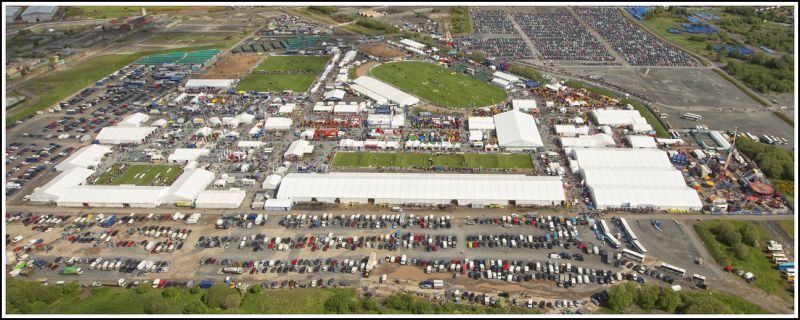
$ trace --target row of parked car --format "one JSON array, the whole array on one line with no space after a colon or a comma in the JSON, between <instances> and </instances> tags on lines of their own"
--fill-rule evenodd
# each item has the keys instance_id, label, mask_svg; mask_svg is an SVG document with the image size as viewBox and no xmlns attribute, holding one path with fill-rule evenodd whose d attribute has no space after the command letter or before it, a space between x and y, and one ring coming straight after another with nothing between
<instances>
[{"instance_id":1,"label":"row of parked car","mask_svg":"<svg viewBox=\"0 0 800 320\"><path fill-rule=\"evenodd\" d=\"M325 272L354 274L365 271L367 267L366 264L368 257L361 259L352 259L348 258L340 260L331 258L305 259L300 259L296 258L283 260L279 259L269 260L257 260L241 261L230 259L218 259L211 257L199 260L201 265L220 265L219 273L236 274L242 274L246 272L250 274L263 273L272 273L285 274L295 272L300 274Z\"/></svg>"}]
</instances>

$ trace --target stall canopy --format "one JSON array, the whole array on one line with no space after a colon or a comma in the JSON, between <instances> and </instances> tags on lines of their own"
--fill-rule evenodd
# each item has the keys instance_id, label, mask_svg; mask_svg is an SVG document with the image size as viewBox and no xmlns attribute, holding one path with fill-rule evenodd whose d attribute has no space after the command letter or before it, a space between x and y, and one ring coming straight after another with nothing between
<instances>
[{"instance_id":1,"label":"stall canopy","mask_svg":"<svg viewBox=\"0 0 800 320\"><path fill-rule=\"evenodd\" d=\"M495 125L497 129L497 135L500 146L505 148L514 149L534 149L543 147L543 143L535 121L533 116L517 111L512 110L494 116Z\"/></svg>"}]
</instances>

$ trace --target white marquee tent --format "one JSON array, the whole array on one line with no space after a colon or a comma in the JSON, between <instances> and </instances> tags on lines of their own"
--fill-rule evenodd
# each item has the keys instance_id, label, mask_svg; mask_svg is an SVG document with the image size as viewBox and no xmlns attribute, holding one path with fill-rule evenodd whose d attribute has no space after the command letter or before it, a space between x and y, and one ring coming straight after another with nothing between
<instances>
[{"instance_id":1,"label":"white marquee tent","mask_svg":"<svg viewBox=\"0 0 800 320\"><path fill-rule=\"evenodd\" d=\"M78 167L84 168L97 167L105 156L105 155L112 152L112 149L106 146L92 144L78 150L66 159L55 166L56 169L60 171L66 171L70 169Z\"/></svg>"},{"instance_id":2,"label":"white marquee tent","mask_svg":"<svg viewBox=\"0 0 800 320\"><path fill-rule=\"evenodd\" d=\"M494 117L498 140L500 147L508 149L515 149L526 150L539 148L543 147L543 142L533 116L514 110L495 115Z\"/></svg>"},{"instance_id":3,"label":"white marquee tent","mask_svg":"<svg viewBox=\"0 0 800 320\"><path fill-rule=\"evenodd\" d=\"M560 205L565 199L563 185L559 177L547 177L501 174L436 174L414 173L338 173L310 174L291 173L284 177L278 192L277 199L291 199L297 202L319 201L332 203L338 199L341 203L369 203L371 199L376 203L403 204L449 204L456 200L459 205L508 205L510 201L515 201L517 205Z\"/></svg>"},{"instance_id":4,"label":"white marquee tent","mask_svg":"<svg viewBox=\"0 0 800 320\"><path fill-rule=\"evenodd\" d=\"M113 126L103 128L99 133L96 138L97 141L102 144L140 144L144 142L144 140L156 131L157 127L123 127Z\"/></svg>"},{"instance_id":5,"label":"white marquee tent","mask_svg":"<svg viewBox=\"0 0 800 320\"><path fill-rule=\"evenodd\" d=\"M366 76L361 76L352 81L358 85L354 89L371 98L376 95L382 97L386 100L394 103L401 107L418 104L421 101L416 97L404 92L394 87L374 78ZM362 92L362 90L366 90L369 92Z\"/></svg>"},{"instance_id":6,"label":"white marquee tent","mask_svg":"<svg viewBox=\"0 0 800 320\"><path fill-rule=\"evenodd\" d=\"M195 208L238 208L241 204L246 196L246 191L235 188L228 190L206 190L199 193L195 202Z\"/></svg>"},{"instance_id":7,"label":"white marquee tent","mask_svg":"<svg viewBox=\"0 0 800 320\"><path fill-rule=\"evenodd\" d=\"M56 201L61 194L67 189L73 187L84 184L89 177L95 172L95 171L80 167L74 167L63 172L35 191L30 197L30 201L35 202L45 202Z\"/></svg>"}]
</instances>

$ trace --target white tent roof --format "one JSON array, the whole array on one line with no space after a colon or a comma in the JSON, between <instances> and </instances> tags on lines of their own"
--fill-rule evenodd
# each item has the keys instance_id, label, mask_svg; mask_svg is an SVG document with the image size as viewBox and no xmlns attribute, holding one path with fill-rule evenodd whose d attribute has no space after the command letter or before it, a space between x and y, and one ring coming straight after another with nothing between
<instances>
[{"instance_id":1,"label":"white tent roof","mask_svg":"<svg viewBox=\"0 0 800 320\"><path fill-rule=\"evenodd\" d=\"M293 205L293 201L290 199L267 199L264 203L264 209L268 210L273 209L290 209Z\"/></svg>"},{"instance_id":2,"label":"white tent roof","mask_svg":"<svg viewBox=\"0 0 800 320\"><path fill-rule=\"evenodd\" d=\"M285 114L294 112L296 106L297 105L293 103L289 103L280 106L278 112L280 114Z\"/></svg>"},{"instance_id":3,"label":"white tent roof","mask_svg":"<svg viewBox=\"0 0 800 320\"><path fill-rule=\"evenodd\" d=\"M307 141L302 139L295 141L291 143L287 150L284 154L284 156L294 155L300 157L302 157L304 154L313 152L314 146Z\"/></svg>"},{"instance_id":4,"label":"white tent roof","mask_svg":"<svg viewBox=\"0 0 800 320\"><path fill-rule=\"evenodd\" d=\"M603 133L599 133L594 135L583 135L576 137L561 137L560 140L563 148L569 148L578 147L585 148L591 148L612 147L616 145L615 141L614 141L612 136Z\"/></svg>"},{"instance_id":5,"label":"white tent roof","mask_svg":"<svg viewBox=\"0 0 800 320\"><path fill-rule=\"evenodd\" d=\"M94 173L94 171L80 167L74 167L63 172L51 180L32 194L30 200L36 202L44 202L55 201L66 189L80 185L85 183L88 178Z\"/></svg>"},{"instance_id":6,"label":"white tent roof","mask_svg":"<svg viewBox=\"0 0 800 320\"><path fill-rule=\"evenodd\" d=\"M103 128L99 133L96 138L101 144L115 144L136 143L140 143L157 129L156 127L121 127L114 126Z\"/></svg>"},{"instance_id":7,"label":"white tent roof","mask_svg":"<svg viewBox=\"0 0 800 320\"><path fill-rule=\"evenodd\" d=\"M637 124L647 124L646 119L642 117L638 110L623 110L601 109L596 109L591 111L592 115L599 125L606 125L617 126Z\"/></svg>"},{"instance_id":8,"label":"white tent roof","mask_svg":"<svg viewBox=\"0 0 800 320\"><path fill-rule=\"evenodd\" d=\"M361 88L353 88L360 92L364 89L373 93L364 93L372 98L373 95L377 95L383 97L387 100L395 103L400 106L414 105L420 102L418 98L412 95L406 93L394 87L374 78L366 76L360 76L354 80L354 83L358 84Z\"/></svg>"},{"instance_id":9,"label":"white tent roof","mask_svg":"<svg viewBox=\"0 0 800 320\"><path fill-rule=\"evenodd\" d=\"M335 113L358 113L359 111L359 105L357 104L338 104L334 106L333 111Z\"/></svg>"},{"instance_id":10,"label":"white tent roof","mask_svg":"<svg viewBox=\"0 0 800 320\"><path fill-rule=\"evenodd\" d=\"M357 92L368 97L370 99L374 101L379 104L386 104L390 101L386 97L367 88L367 87L354 83L349 86Z\"/></svg>"},{"instance_id":11,"label":"white tent roof","mask_svg":"<svg viewBox=\"0 0 800 320\"><path fill-rule=\"evenodd\" d=\"M330 112L333 110L333 106L327 105L326 105L322 102L318 102L314 105L313 110L313 112Z\"/></svg>"},{"instance_id":12,"label":"white tent roof","mask_svg":"<svg viewBox=\"0 0 800 320\"><path fill-rule=\"evenodd\" d=\"M569 136L588 135L589 131L589 126L576 127L573 125L560 125L556 124L555 129L556 133L562 136Z\"/></svg>"},{"instance_id":13,"label":"white tent roof","mask_svg":"<svg viewBox=\"0 0 800 320\"><path fill-rule=\"evenodd\" d=\"M679 209L698 210L702 209L702 203L696 191L688 187L677 188L673 187L645 187L641 186L629 187L607 186L590 186L589 190L595 200L595 204L597 208L620 207L654 207L660 209L668 209L672 208Z\"/></svg>"},{"instance_id":14,"label":"white tent roof","mask_svg":"<svg viewBox=\"0 0 800 320\"><path fill-rule=\"evenodd\" d=\"M214 173L203 169L194 169L185 171L177 178L170 188L170 193L169 201L190 200L195 200L196 196L214 181Z\"/></svg>"},{"instance_id":15,"label":"white tent roof","mask_svg":"<svg viewBox=\"0 0 800 320\"><path fill-rule=\"evenodd\" d=\"M497 71L493 73L493 77L501 79L511 83L520 81L520 78L516 76L504 72L498 71Z\"/></svg>"},{"instance_id":16,"label":"white tent roof","mask_svg":"<svg viewBox=\"0 0 800 320\"><path fill-rule=\"evenodd\" d=\"M572 153L575 157L597 208L601 209L621 207L654 207L660 209L667 209L671 208L697 210L702 209L702 203L696 191L686 186L682 173L673 167L666 152L656 149L573 149Z\"/></svg>"},{"instance_id":17,"label":"white tent roof","mask_svg":"<svg viewBox=\"0 0 800 320\"><path fill-rule=\"evenodd\" d=\"M519 111L537 109L537 104L536 100L532 99L513 99L512 102L512 106L514 110L521 110Z\"/></svg>"},{"instance_id":18,"label":"white tent roof","mask_svg":"<svg viewBox=\"0 0 800 320\"><path fill-rule=\"evenodd\" d=\"M273 174L268 176L267 176L262 184L262 189L266 189L270 190L272 189L276 189L280 183L282 179L281 175Z\"/></svg>"},{"instance_id":19,"label":"white tent roof","mask_svg":"<svg viewBox=\"0 0 800 320\"><path fill-rule=\"evenodd\" d=\"M199 157L207 155L210 153L210 149L202 148L177 148L168 158L168 162L177 162L194 161L198 159Z\"/></svg>"},{"instance_id":20,"label":"white tent roof","mask_svg":"<svg viewBox=\"0 0 800 320\"><path fill-rule=\"evenodd\" d=\"M458 200L460 205L472 204L507 204L511 200L521 204L557 205L565 200L562 182L559 177L546 177L500 174L437 174L415 173L347 173L338 172L323 174L307 174L291 173L284 177L276 199L292 199L296 201L310 201L313 197L319 201L332 202L338 198L343 202L367 202L367 199L375 199L375 203L393 203L397 204L410 203L448 204L453 200Z\"/></svg>"},{"instance_id":21,"label":"white tent roof","mask_svg":"<svg viewBox=\"0 0 800 320\"><path fill-rule=\"evenodd\" d=\"M469 117L468 122L469 130L495 130L495 122L493 117Z\"/></svg>"},{"instance_id":22,"label":"white tent roof","mask_svg":"<svg viewBox=\"0 0 800 320\"><path fill-rule=\"evenodd\" d=\"M95 167L100 164L103 157L107 154L113 152L110 147L94 144L87 146L80 149L54 167L60 171L65 171L73 168L80 167L82 168Z\"/></svg>"},{"instance_id":23,"label":"white tent roof","mask_svg":"<svg viewBox=\"0 0 800 320\"><path fill-rule=\"evenodd\" d=\"M326 101L330 100L333 100L338 101L343 99L345 95L345 91L340 89L334 89L336 90L331 90L324 93L324 98L322 99Z\"/></svg>"},{"instance_id":24,"label":"white tent roof","mask_svg":"<svg viewBox=\"0 0 800 320\"><path fill-rule=\"evenodd\" d=\"M710 135L713 140L719 145L721 149L728 149L732 146L731 145L727 138L726 138L718 131L710 131Z\"/></svg>"},{"instance_id":25,"label":"white tent roof","mask_svg":"<svg viewBox=\"0 0 800 320\"><path fill-rule=\"evenodd\" d=\"M508 81L501 78L493 78L491 81L491 83L498 85L505 88L511 86L511 82Z\"/></svg>"},{"instance_id":26,"label":"white tent roof","mask_svg":"<svg viewBox=\"0 0 800 320\"><path fill-rule=\"evenodd\" d=\"M291 118L283 117L272 117L265 120L264 127L267 130L290 130L293 123L293 121Z\"/></svg>"},{"instance_id":27,"label":"white tent roof","mask_svg":"<svg viewBox=\"0 0 800 320\"><path fill-rule=\"evenodd\" d=\"M206 190L199 193L195 202L195 208L238 208L246 196L246 191L234 188L229 190Z\"/></svg>"},{"instance_id":28,"label":"white tent roof","mask_svg":"<svg viewBox=\"0 0 800 320\"><path fill-rule=\"evenodd\" d=\"M410 39L403 39L399 42L402 44L419 50L425 48L426 45L423 44L412 40Z\"/></svg>"},{"instance_id":29,"label":"white tent roof","mask_svg":"<svg viewBox=\"0 0 800 320\"><path fill-rule=\"evenodd\" d=\"M543 143L533 116L517 111L511 111L501 113L494 116L495 123L497 130L498 143L501 147L512 148L532 148L543 147Z\"/></svg>"},{"instance_id":30,"label":"white tent roof","mask_svg":"<svg viewBox=\"0 0 800 320\"><path fill-rule=\"evenodd\" d=\"M169 187L155 186L144 186L122 185L117 186L93 185L84 185L65 189L63 193L58 197L57 202L58 206L79 207L86 203L93 207L123 207L123 204L127 204L133 207L155 207L161 204L162 199L169 193Z\"/></svg>"},{"instance_id":31,"label":"white tent roof","mask_svg":"<svg viewBox=\"0 0 800 320\"><path fill-rule=\"evenodd\" d=\"M237 145L238 148L257 148L262 147L266 143L262 141L239 141Z\"/></svg>"},{"instance_id":32,"label":"white tent roof","mask_svg":"<svg viewBox=\"0 0 800 320\"><path fill-rule=\"evenodd\" d=\"M188 89L201 88L218 88L227 89L232 87L236 81L235 79L189 79L186 83L185 87Z\"/></svg>"},{"instance_id":33,"label":"white tent roof","mask_svg":"<svg viewBox=\"0 0 800 320\"><path fill-rule=\"evenodd\" d=\"M629 135L625 137L629 142L633 148L657 148L657 144L654 138L650 136L642 135Z\"/></svg>"},{"instance_id":34,"label":"white tent roof","mask_svg":"<svg viewBox=\"0 0 800 320\"><path fill-rule=\"evenodd\" d=\"M116 125L122 127L137 127L149 120L150 116L143 113L139 112L132 114L127 117Z\"/></svg>"},{"instance_id":35,"label":"white tent roof","mask_svg":"<svg viewBox=\"0 0 800 320\"><path fill-rule=\"evenodd\" d=\"M247 113L244 113L237 115L235 118L236 121L241 124L249 124L253 122L255 118L255 116Z\"/></svg>"},{"instance_id":36,"label":"white tent roof","mask_svg":"<svg viewBox=\"0 0 800 320\"><path fill-rule=\"evenodd\" d=\"M165 119L159 119L155 121L150 125L157 127L165 127L168 123L169 122Z\"/></svg>"}]
</instances>

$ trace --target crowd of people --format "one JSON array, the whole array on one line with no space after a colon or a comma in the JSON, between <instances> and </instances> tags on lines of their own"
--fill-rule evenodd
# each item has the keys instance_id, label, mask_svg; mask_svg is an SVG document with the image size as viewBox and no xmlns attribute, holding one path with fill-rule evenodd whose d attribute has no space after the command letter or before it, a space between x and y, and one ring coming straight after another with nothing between
<instances>
[{"instance_id":1,"label":"crowd of people","mask_svg":"<svg viewBox=\"0 0 800 320\"><path fill-rule=\"evenodd\" d=\"M600 42L596 40L588 30L567 10L557 10L549 13L520 13L514 14L514 18L545 59L558 60L604 61L614 61L614 59Z\"/></svg>"},{"instance_id":2,"label":"crowd of people","mask_svg":"<svg viewBox=\"0 0 800 320\"><path fill-rule=\"evenodd\" d=\"M623 17L617 9L612 7L576 7L574 9L578 16L601 34L613 47L620 52L627 62L636 66L697 66L697 62L686 53L662 42L635 24Z\"/></svg>"},{"instance_id":3,"label":"crowd of people","mask_svg":"<svg viewBox=\"0 0 800 320\"><path fill-rule=\"evenodd\" d=\"M474 33L487 34L517 34L506 12L502 10L471 10L473 30Z\"/></svg>"},{"instance_id":4,"label":"crowd of people","mask_svg":"<svg viewBox=\"0 0 800 320\"><path fill-rule=\"evenodd\" d=\"M488 57L499 58L530 59L532 56L532 52L521 38L485 38L469 36L456 36L452 38L459 48L468 52L479 51L486 53Z\"/></svg>"}]
</instances>

